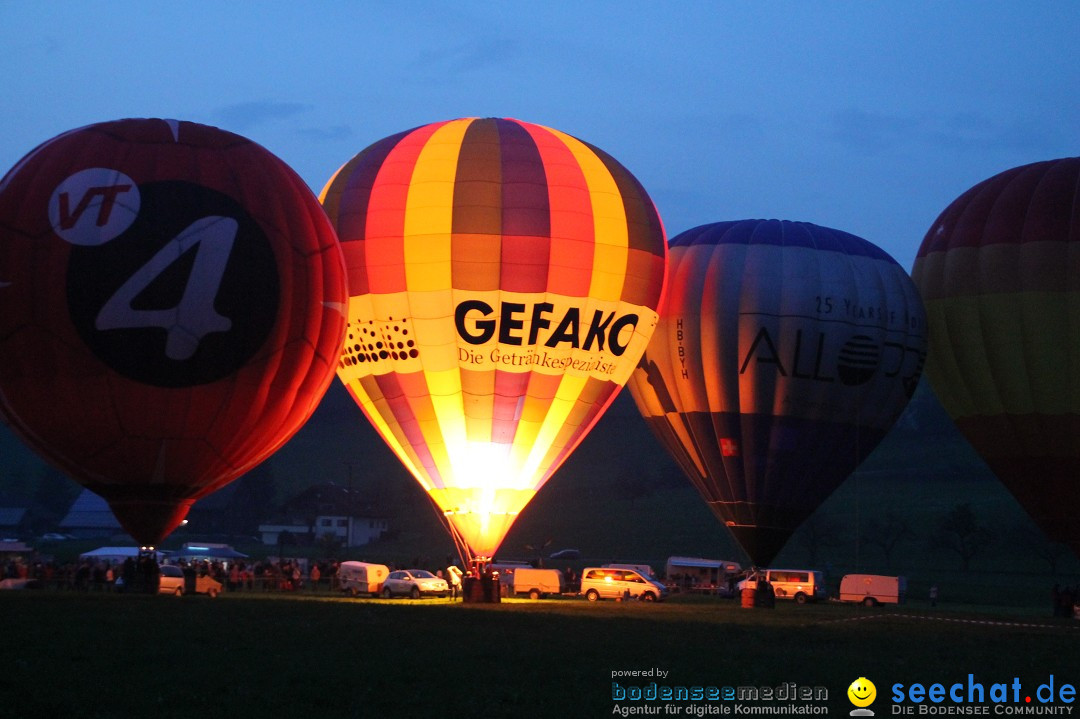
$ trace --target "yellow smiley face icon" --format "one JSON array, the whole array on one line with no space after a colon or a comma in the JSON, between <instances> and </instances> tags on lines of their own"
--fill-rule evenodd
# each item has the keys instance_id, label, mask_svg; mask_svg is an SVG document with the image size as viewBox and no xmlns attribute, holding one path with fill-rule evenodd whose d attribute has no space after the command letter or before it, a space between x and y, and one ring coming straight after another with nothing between
<instances>
[{"instance_id":1,"label":"yellow smiley face icon","mask_svg":"<svg viewBox=\"0 0 1080 719\"><path fill-rule=\"evenodd\" d=\"M847 693L849 699L854 706L862 708L868 706L873 703L876 697L876 687L872 682L864 677L860 677L849 686Z\"/></svg>"}]
</instances>

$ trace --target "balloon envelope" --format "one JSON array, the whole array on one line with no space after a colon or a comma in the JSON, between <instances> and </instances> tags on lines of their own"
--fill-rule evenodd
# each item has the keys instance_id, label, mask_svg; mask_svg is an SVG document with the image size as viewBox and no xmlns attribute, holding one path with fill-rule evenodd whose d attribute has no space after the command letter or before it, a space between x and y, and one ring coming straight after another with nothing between
<instances>
[{"instance_id":1,"label":"balloon envelope","mask_svg":"<svg viewBox=\"0 0 1080 719\"><path fill-rule=\"evenodd\" d=\"M30 152L0 182L0 409L16 433L46 459L107 500L123 527L141 544L158 544L184 517L191 503L251 469L286 441L309 417L332 379L344 332L345 279L343 258L332 227L305 183L277 157L247 139L215 128L176 120L130 119L92 125L59 135Z\"/></svg>"},{"instance_id":2,"label":"balloon envelope","mask_svg":"<svg viewBox=\"0 0 1080 719\"><path fill-rule=\"evenodd\" d=\"M916 388L926 350L924 314L914 286L899 264L873 244L844 232L801 222L748 220L704 225L678 235L670 243L668 296L656 332L628 386L637 406L657 436L757 566L767 565L802 521L856 468L888 431Z\"/></svg>"},{"instance_id":3,"label":"balloon envelope","mask_svg":"<svg viewBox=\"0 0 1080 719\"><path fill-rule=\"evenodd\" d=\"M1031 164L1007 170L972 187L948 206L931 226L917 255L912 275L926 303L932 345L926 371L937 396L971 444L1051 539L1068 543L1080 557L1080 371L1080 198L1080 157Z\"/></svg>"},{"instance_id":4,"label":"balloon envelope","mask_svg":"<svg viewBox=\"0 0 1080 719\"><path fill-rule=\"evenodd\" d=\"M341 238L349 273L349 331L338 374L369 420L446 516L473 556L492 557L514 519L600 417L637 362L653 330L663 284L666 250L661 222L650 199L634 177L606 153L556 130L516 120L487 118L434 123L378 141L345 164L325 187L321 199Z\"/></svg>"}]
</instances>

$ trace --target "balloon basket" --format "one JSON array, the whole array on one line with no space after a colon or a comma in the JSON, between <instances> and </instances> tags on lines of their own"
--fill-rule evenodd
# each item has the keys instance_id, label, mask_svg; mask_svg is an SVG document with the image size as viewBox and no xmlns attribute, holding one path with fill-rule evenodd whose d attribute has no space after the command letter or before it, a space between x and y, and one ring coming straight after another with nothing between
<instances>
[{"instance_id":1,"label":"balloon basket","mask_svg":"<svg viewBox=\"0 0 1080 719\"><path fill-rule=\"evenodd\" d=\"M748 581L741 591L741 607L750 609L759 608L775 608L775 594L761 582Z\"/></svg>"},{"instance_id":2,"label":"balloon basket","mask_svg":"<svg viewBox=\"0 0 1080 719\"><path fill-rule=\"evenodd\" d=\"M463 577L462 588L462 598L464 603L501 603L500 586L497 574L487 573L479 577L471 576Z\"/></svg>"}]
</instances>

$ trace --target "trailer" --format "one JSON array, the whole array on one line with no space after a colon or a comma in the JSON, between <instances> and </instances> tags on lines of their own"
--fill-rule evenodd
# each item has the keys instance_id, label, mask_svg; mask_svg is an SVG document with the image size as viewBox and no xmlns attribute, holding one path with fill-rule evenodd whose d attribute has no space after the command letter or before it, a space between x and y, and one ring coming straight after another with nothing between
<instances>
[{"instance_id":1,"label":"trailer","mask_svg":"<svg viewBox=\"0 0 1080 719\"><path fill-rule=\"evenodd\" d=\"M876 606L884 604L902 604L906 601L907 577L864 574L849 574L842 577L840 588L840 602L860 603L866 606Z\"/></svg>"},{"instance_id":2,"label":"trailer","mask_svg":"<svg viewBox=\"0 0 1080 719\"><path fill-rule=\"evenodd\" d=\"M519 595L527 594L530 599L539 599L546 596L564 594L567 590L565 579L561 571L553 569L541 569L529 567L523 567L514 569L510 586L512 594Z\"/></svg>"},{"instance_id":3,"label":"trailer","mask_svg":"<svg viewBox=\"0 0 1080 719\"><path fill-rule=\"evenodd\" d=\"M389 568L385 565L368 563L356 561L345 561L340 564L337 575L339 590L350 593L354 598L360 594L367 594L373 597L378 596L389 573Z\"/></svg>"},{"instance_id":4,"label":"trailer","mask_svg":"<svg viewBox=\"0 0 1080 719\"><path fill-rule=\"evenodd\" d=\"M638 572L644 576L650 578L656 578L655 572L653 571L652 567L646 564L628 563L608 563L602 565L602 568L631 569Z\"/></svg>"},{"instance_id":5,"label":"trailer","mask_svg":"<svg viewBox=\"0 0 1080 719\"><path fill-rule=\"evenodd\" d=\"M732 593L734 583L743 570L738 562L727 560L692 557L673 556L668 558L665 569L665 580L669 587L676 587L680 590L727 595Z\"/></svg>"}]
</instances>

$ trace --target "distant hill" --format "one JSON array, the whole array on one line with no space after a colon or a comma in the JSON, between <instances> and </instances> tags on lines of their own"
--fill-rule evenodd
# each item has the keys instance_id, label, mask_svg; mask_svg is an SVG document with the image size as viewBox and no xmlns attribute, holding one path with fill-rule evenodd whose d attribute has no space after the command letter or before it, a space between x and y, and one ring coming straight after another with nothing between
<instances>
[{"instance_id":1,"label":"distant hill","mask_svg":"<svg viewBox=\"0 0 1080 719\"><path fill-rule=\"evenodd\" d=\"M373 485L373 491L385 491L385 485L412 479L363 416L341 384L335 381L308 423L265 464L274 477L278 494L287 496L314 484L330 481L341 484ZM651 483L667 487L678 486L685 480L641 419L628 392L624 391L567 463L567 468L590 468L579 481L591 491L611 483L616 477L631 478L635 491L648 491ZM947 466L986 475L979 459L956 429L924 382L891 434L863 465L863 471L893 471L909 474L913 482L925 477L925 469ZM4 425L0 425L0 493L9 496L31 498L47 465ZM641 477L651 478L641 487Z\"/></svg>"},{"instance_id":2,"label":"distant hill","mask_svg":"<svg viewBox=\"0 0 1080 719\"><path fill-rule=\"evenodd\" d=\"M415 482L362 415L342 385L335 381L308 423L293 438L264 464L263 473L272 477L279 501L311 485L329 481L368 490L376 497L391 501L424 504L420 490L412 491ZM681 489L687 481L641 420L629 393L625 390L544 491L590 494L617 492L621 496L646 496L660 489ZM892 432L860 468L859 474L887 473L916 483L930 481L933 475L943 472L960 474L984 481L996 481L959 433L924 381ZM30 500L44 474L52 471L5 426L0 426L0 495Z\"/></svg>"},{"instance_id":3,"label":"distant hill","mask_svg":"<svg viewBox=\"0 0 1080 719\"><path fill-rule=\"evenodd\" d=\"M930 548L930 538L947 512L962 504L971 505L980 521L993 527L1001 539L993 548L994 556L1015 564L1041 563L1045 540L955 428L925 381L892 431L860 468L817 510L776 560L781 563L828 562L838 566L858 566L886 558L866 540L871 532L899 516L911 533L898 551L913 568L954 561L948 553ZM532 559L569 546L598 559L660 563L669 555L712 556L746 561L723 528L649 431L628 394L623 391L600 422L521 515L502 546L501 556ZM332 482L364 491L391 521L392 537L364 551L374 556L403 561L426 557L436 565L454 550L440 518L419 486L372 429L339 382L335 381L309 422L250 479L271 483L278 502L314 484ZM0 429L0 495L31 499L49 470L5 428Z\"/></svg>"}]
</instances>

